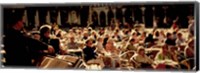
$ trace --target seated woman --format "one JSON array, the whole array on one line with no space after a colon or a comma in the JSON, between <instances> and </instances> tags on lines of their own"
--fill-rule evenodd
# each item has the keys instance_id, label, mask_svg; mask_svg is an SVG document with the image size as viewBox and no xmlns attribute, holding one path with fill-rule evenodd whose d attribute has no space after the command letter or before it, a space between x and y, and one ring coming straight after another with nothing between
<instances>
[{"instance_id":1,"label":"seated woman","mask_svg":"<svg viewBox=\"0 0 200 73\"><path fill-rule=\"evenodd\" d=\"M94 31L92 31L90 36L96 40L98 37L98 33L97 35L96 31L92 30Z\"/></svg>"},{"instance_id":2,"label":"seated woman","mask_svg":"<svg viewBox=\"0 0 200 73\"><path fill-rule=\"evenodd\" d=\"M158 55L157 55L155 60L161 60L172 59L171 56L171 55L168 50L168 46L166 45L165 44L162 48L162 50L159 54L158 52Z\"/></svg>"},{"instance_id":3,"label":"seated woman","mask_svg":"<svg viewBox=\"0 0 200 73\"><path fill-rule=\"evenodd\" d=\"M191 70L194 66L195 61L194 60L194 39L190 40L188 44L184 49L184 54L183 55L185 56L181 59L180 63L181 69L186 69Z\"/></svg>"},{"instance_id":4,"label":"seated woman","mask_svg":"<svg viewBox=\"0 0 200 73\"><path fill-rule=\"evenodd\" d=\"M114 45L114 43L112 39L109 39L106 44L105 51L104 50L104 55L111 58L112 60L113 66L112 67L114 68L119 67L119 62L120 64L119 57L119 52L120 52Z\"/></svg>"},{"instance_id":5,"label":"seated woman","mask_svg":"<svg viewBox=\"0 0 200 73\"><path fill-rule=\"evenodd\" d=\"M157 43L163 43L165 39L164 34L163 32L156 31L154 34L154 39L155 39Z\"/></svg>"},{"instance_id":6,"label":"seated woman","mask_svg":"<svg viewBox=\"0 0 200 73\"><path fill-rule=\"evenodd\" d=\"M138 54L135 58L136 61L140 63L140 67L143 68L151 68L152 63L153 65L153 60L148 57L145 53L145 52L144 48L139 48L138 50Z\"/></svg>"},{"instance_id":7,"label":"seated woman","mask_svg":"<svg viewBox=\"0 0 200 73\"><path fill-rule=\"evenodd\" d=\"M186 57L188 62L190 66L190 68L193 68L194 66L194 61L195 63L194 58L194 39L193 39L188 43L188 47L186 47L184 52L185 56Z\"/></svg>"},{"instance_id":8,"label":"seated woman","mask_svg":"<svg viewBox=\"0 0 200 73\"><path fill-rule=\"evenodd\" d=\"M189 45L185 48L184 53L186 58L194 58L194 39L193 39L187 44Z\"/></svg>"},{"instance_id":9,"label":"seated woman","mask_svg":"<svg viewBox=\"0 0 200 73\"><path fill-rule=\"evenodd\" d=\"M161 42L165 42L164 41L166 37L165 32L164 34L164 30L161 30L160 33L160 38Z\"/></svg>"},{"instance_id":10,"label":"seated woman","mask_svg":"<svg viewBox=\"0 0 200 73\"><path fill-rule=\"evenodd\" d=\"M156 68L157 69L172 69L170 68L176 69L177 64L173 64L178 62L176 62L177 58L176 60L176 55L172 56L172 52L171 54L169 50L168 51L168 47L169 46L165 45L162 47L162 51L159 53L158 54L155 59L156 61L160 62L162 62L158 64ZM175 63L169 63L170 62L168 61L173 62ZM175 60L176 61L174 61L174 60Z\"/></svg>"},{"instance_id":11,"label":"seated woman","mask_svg":"<svg viewBox=\"0 0 200 73\"><path fill-rule=\"evenodd\" d=\"M194 39L191 39L193 40L189 40L191 41L189 42L187 47L186 47L184 51L185 59L186 60L182 60L181 63L184 67L185 65L187 69L190 70L193 68L194 68L195 61L194 60Z\"/></svg>"},{"instance_id":12,"label":"seated woman","mask_svg":"<svg viewBox=\"0 0 200 73\"><path fill-rule=\"evenodd\" d=\"M111 55L111 56L115 56L119 55L119 51L120 52L114 45L114 41L111 39L109 39L106 44L105 51L105 53Z\"/></svg>"},{"instance_id":13,"label":"seated woman","mask_svg":"<svg viewBox=\"0 0 200 73\"><path fill-rule=\"evenodd\" d=\"M55 50L55 54L53 55L58 54L61 52L60 43L59 39L52 39L50 36L50 28L48 27L44 27L40 29L40 38L41 36L40 41L41 41L47 44L52 45Z\"/></svg>"},{"instance_id":14,"label":"seated woman","mask_svg":"<svg viewBox=\"0 0 200 73\"><path fill-rule=\"evenodd\" d=\"M171 47L169 52L171 55L172 60L178 62L179 62L179 60L178 56L179 56L177 52L178 48L174 46L172 47Z\"/></svg>"},{"instance_id":15,"label":"seated woman","mask_svg":"<svg viewBox=\"0 0 200 73\"><path fill-rule=\"evenodd\" d=\"M143 41L143 43L146 37L147 32L143 32L140 36L139 41Z\"/></svg>"},{"instance_id":16,"label":"seated woman","mask_svg":"<svg viewBox=\"0 0 200 73\"><path fill-rule=\"evenodd\" d=\"M103 53L104 49L105 50L103 46L103 44L104 40L103 42L104 38L100 37L99 37L97 41L97 46L96 44L97 48L97 52L99 53Z\"/></svg>"},{"instance_id":17,"label":"seated woman","mask_svg":"<svg viewBox=\"0 0 200 73\"><path fill-rule=\"evenodd\" d=\"M112 58L108 57L104 56L106 57L103 57L103 61L105 65L106 66L102 69L111 69L113 65L112 62Z\"/></svg>"}]
</instances>

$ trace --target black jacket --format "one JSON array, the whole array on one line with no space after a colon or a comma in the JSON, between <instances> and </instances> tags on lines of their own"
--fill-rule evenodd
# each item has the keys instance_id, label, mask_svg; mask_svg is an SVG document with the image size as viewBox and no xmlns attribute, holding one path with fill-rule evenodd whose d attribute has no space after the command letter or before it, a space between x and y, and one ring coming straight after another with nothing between
<instances>
[{"instance_id":1,"label":"black jacket","mask_svg":"<svg viewBox=\"0 0 200 73\"><path fill-rule=\"evenodd\" d=\"M87 62L87 61L92 59L96 59L96 55L98 55L93 51L95 51L95 47L91 47L85 46L87 47L83 49L85 61Z\"/></svg>"},{"instance_id":2,"label":"black jacket","mask_svg":"<svg viewBox=\"0 0 200 73\"><path fill-rule=\"evenodd\" d=\"M175 46L176 44L175 40L176 41L177 40L168 39L164 42L166 43L164 44L171 45Z\"/></svg>"},{"instance_id":3,"label":"black jacket","mask_svg":"<svg viewBox=\"0 0 200 73\"><path fill-rule=\"evenodd\" d=\"M22 33L21 32L14 29L9 29L5 34L4 42L2 43L6 46L4 48L6 52L5 59L6 57L6 62L5 67L8 66L18 66L18 67L24 66L28 67L26 66L33 66L31 60L38 55L41 51L42 50L46 50L48 47L48 45L43 43L39 41L26 36Z\"/></svg>"},{"instance_id":4,"label":"black jacket","mask_svg":"<svg viewBox=\"0 0 200 73\"><path fill-rule=\"evenodd\" d=\"M53 47L55 51L55 54L58 53L56 54L60 53L60 45L59 47L60 43L59 39L53 39L41 37L41 41L49 45L53 46Z\"/></svg>"}]
</instances>

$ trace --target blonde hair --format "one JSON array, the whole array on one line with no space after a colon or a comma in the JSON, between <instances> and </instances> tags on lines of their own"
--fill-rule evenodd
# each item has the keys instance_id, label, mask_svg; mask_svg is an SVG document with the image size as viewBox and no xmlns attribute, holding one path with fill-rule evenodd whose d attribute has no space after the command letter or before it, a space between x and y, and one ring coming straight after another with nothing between
<instances>
[{"instance_id":1,"label":"blonde hair","mask_svg":"<svg viewBox=\"0 0 200 73\"><path fill-rule=\"evenodd\" d=\"M139 52L143 50L145 51L144 47L140 46L139 48L138 46L137 52Z\"/></svg>"}]
</instances>

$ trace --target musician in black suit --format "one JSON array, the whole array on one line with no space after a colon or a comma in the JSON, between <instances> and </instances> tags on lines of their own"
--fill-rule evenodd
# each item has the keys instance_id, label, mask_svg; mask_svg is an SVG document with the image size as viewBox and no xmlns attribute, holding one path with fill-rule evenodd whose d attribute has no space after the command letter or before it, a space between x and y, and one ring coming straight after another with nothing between
<instances>
[{"instance_id":1,"label":"musician in black suit","mask_svg":"<svg viewBox=\"0 0 200 73\"><path fill-rule=\"evenodd\" d=\"M53 47L48 46L48 45L37 40L31 38L27 36L26 35L26 34L21 31L23 28L22 14L20 16L20 14L16 12L17 13L13 13L11 20L11 22L9 26L10 26L5 33L4 42L2 43L6 46L4 48L6 52L5 58L6 58L5 68L6 67L28 67L26 66L34 67L33 62L32 64L32 60L35 55L35 53L41 51L42 54L42 50L47 50L51 53L55 52L54 51Z\"/></svg>"}]
</instances>

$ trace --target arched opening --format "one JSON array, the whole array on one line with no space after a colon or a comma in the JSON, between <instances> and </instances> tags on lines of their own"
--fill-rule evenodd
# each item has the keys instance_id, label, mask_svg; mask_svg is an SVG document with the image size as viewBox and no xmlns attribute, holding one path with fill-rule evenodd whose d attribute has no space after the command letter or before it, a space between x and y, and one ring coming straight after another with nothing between
<instances>
[{"instance_id":1,"label":"arched opening","mask_svg":"<svg viewBox=\"0 0 200 73\"><path fill-rule=\"evenodd\" d=\"M93 26L92 27L100 25L98 23L98 16L97 12L94 11L92 14L92 18Z\"/></svg>"},{"instance_id":2,"label":"arched opening","mask_svg":"<svg viewBox=\"0 0 200 73\"><path fill-rule=\"evenodd\" d=\"M135 6L134 10L134 14L135 18L134 16L135 20L134 22L137 23L135 22L142 23L142 12L140 8L138 7L140 6Z\"/></svg>"},{"instance_id":3,"label":"arched opening","mask_svg":"<svg viewBox=\"0 0 200 73\"><path fill-rule=\"evenodd\" d=\"M51 24L53 22L57 22L58 11L54 8L51 8L50 14Z\"/></svg>"},{"instance_id":4,"label":"arched opening","mask_svg":"<svg viewBox=\"0 0 200 73\"><path fill-rule=\"evenodd\" d=\"M28 23L28 27L33 28L35 28L35 23L36 25L35 21L36 9L37 8L29 7L27 9L27 13Z\"/></svg>"},{"instance_id":5,"label":"arched opening","mask_svg":"<svg viewBox=\"0 0 200 73\"><path fill-rule=\"evenodd\" d=\"M68 10L62 10L60 11L61 15L61 22L62 26L70 27L69 26L69 24L67 24L68 18L68 12L69 14Z\"/></svg>"},{"instance_id":6,"label":"arched opening","mask_svg":"<svg viewBox=\"0 0 200 73\"><path fill-rule=\"evenodd\" d=\"M127 8L124 13L125 21L126 22L130 24L132 24L133 20L132 22L132 11L128 8Z\"/></svg>"},{"instance_id":7,"label":"arched opening","mask_svg":"<svg viewBox=\"0 0 200 73\"><path fill-rule=\"evenodd\" d=\"M145 19L145 27L150 28L154 27L153 26L153 13L152 6L150 4L149 6L145 6L146 10L145 8L145 15L144 13Z\"/></svg>"},{"instance_id":8,"label":"arched opening","mask_svg":"<svg viewBox=\"0 0 200 73\"><path fill-rule=\"evenodd\" d=\"M107 17L108 15L108 25L111 25L113 23L111 22L114 17L114 14L112 10L110 9L109 9L108 13Z\"/></svg>"},{"instance_id":9,"label":"arched opening","mask_svg":"<svg viewBox=\"0 0 200 73\"><path fill-rule=\"evenodd\" d=\"M105 12L101 11L100 14L100 26L101 26L105 27L106 23L106 17Z\"/></svg>"},{"instance_id":10,"label":"arched opening","mask_svg":"<svg viewBox=\"0 0 200 73\"><path fill-rule=\"evenodd\" d=\"M123 21L123 17L122 10L119 8L117 8L116 11L116 18L119 22L120 23L124 22Z\"/></svg>"},{"instance_id":11,"label":"arched opening","mask_svg":"<svg viewBox=\"0 0 200 73\"><path fill-rule=\"evenodd\" d=\"M86 27L87 25L88 18L89 12L89 7L83 6L81 9L80 14L81 22L81 26L82 26Z\"/></svg>"},{"instance_id":12,"label":"arched opening","mask_svg":"<svg viewBox=\"0 0 200 73\"><path fill-rule=\"evenodd\" d=\"M42 25L46 24L46 21L47 9L46 9L42 7L40 8L39 9L39 24Z\"/></svg>"},{"instance_id":13,"label":"arched opening","mask_svg":"<svg viewBox=\"0 0 200 73\"><path fill-rule=\"evenodd\" d=\"M158 28L164 28L165 27L163 22L165 15L164 16L164 11L161 5L157 5L156 7L155 5L155 15L157 19L157 24Z\"/></svg>"}]
</instances>

